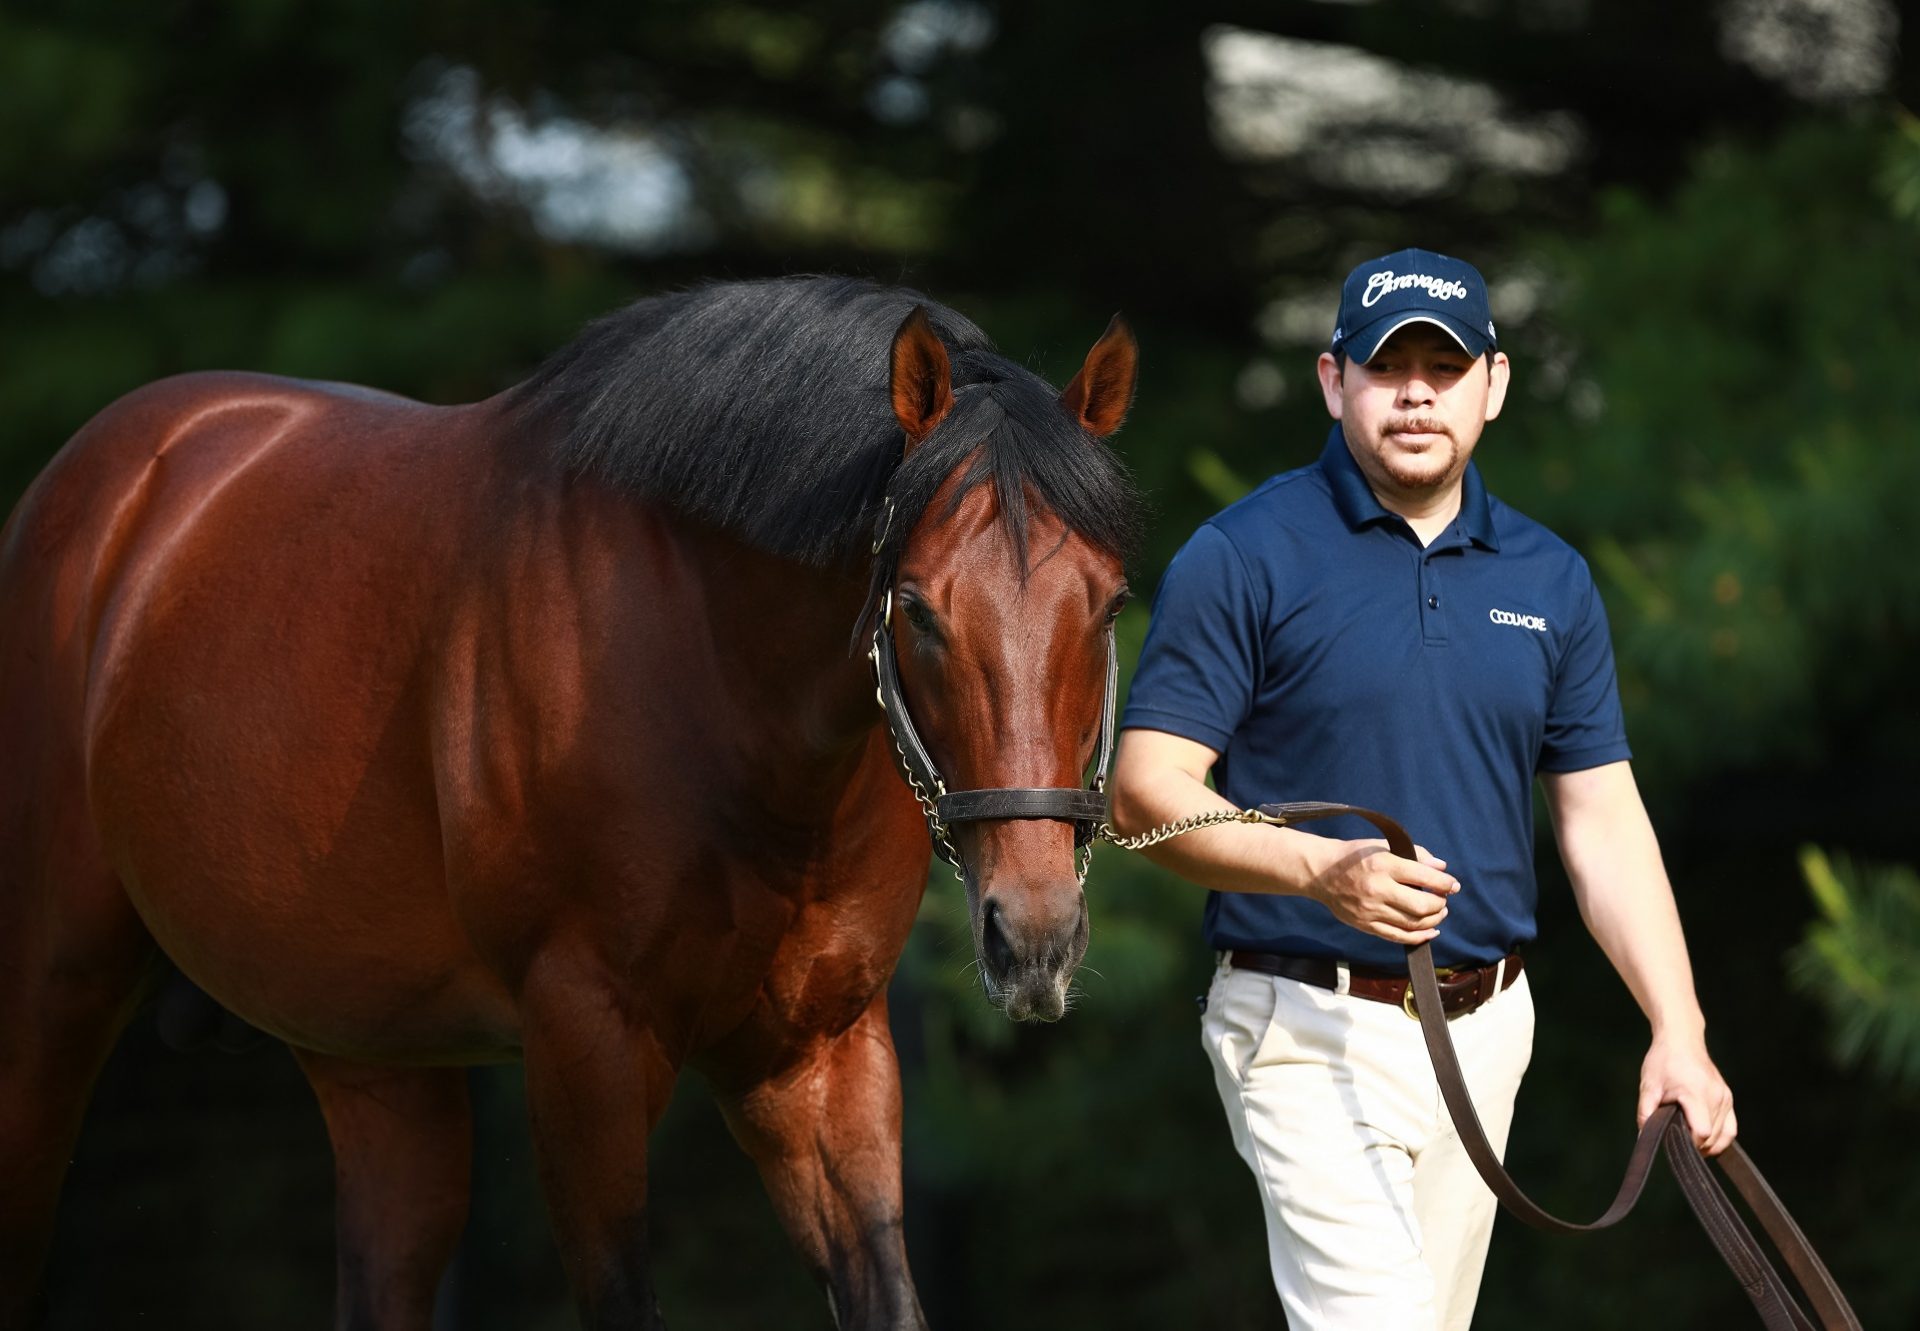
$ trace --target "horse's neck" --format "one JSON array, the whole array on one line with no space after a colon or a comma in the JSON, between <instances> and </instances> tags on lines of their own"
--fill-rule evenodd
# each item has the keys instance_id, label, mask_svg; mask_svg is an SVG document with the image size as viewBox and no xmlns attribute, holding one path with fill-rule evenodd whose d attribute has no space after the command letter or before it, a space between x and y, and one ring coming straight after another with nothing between
<instances>
[{"instance_id":1,"label":"horse's neck","mask_svg":"<svg viewBox=\"0 0 1920 1331\"><path fill-rule=\"evenodd\" d=\"M569 561L580 565L604 557L622 570L599 590L627 600L653 633L683 638L690 662L704 655L728 702L776 758L789 764L834 765L861 748L881 718L865 653L852 650L851 637L869 589L866 568L814 568L766 553L645 499L562 478L552 469L550 447L537 437L538 428L503 422L495 428L507 506L522 516L530 503L539 513L527 520L544 530L545 543L574 549Z\"/></svg>"},{"instance_id":2,"label":"horse's neck","mask_svg":"<svg viewBox=\"0 0 1920 1331\"><path fill-rule=\"evenodd\" d=\"M868 593L865 574L810 568L741 546L729 538L690 527L677 532L703 594L700 612L720 649L716 657L725 672L728 698L739 710L737 721L756 730L770 760L821 773L848 766L859 754L881 717L866 656L853 648L852 634Z\"/></svg>"},{"instance_id":3,"label":"horse's neck","mask_svg":"<svg viewBox=\"0 0 1920 1331\"><path fill-rule=\"evenodd\" d=\"M727 787L749 793L798 825L831 816L854 781L870 779L885 751L873 740L882 719L865 654L852 649L851 637L868 589L865 568L817 569L765 553L648 500L563 475L536 437L503 423L492 436L498 468L497 521L505 534L474 578L509 590L519 619L538 625L564 625L556 652L587 661L580 700L593 725L662 724L675 735L672 759ZM594 703L644 690L646 706L622 709ZM647 736L602 734L596 742L639 745ZM574 669L562 662L549 675Z\"/></svg>"},{"instance_id":4,"label":"horse's neck","mask_svg":"<svg viewBox=\"0 0 1920 1331\"><path fill-rule=\"evenodd\" d=\"M881 719L866 660L849 648L865 591L860 575L810 568L766 554L642 499L593 486L537 481L510 497L516 521L530 526L530 555L504 544L481 578L508 591L512 641L529 643L516 670L521 694L546 693L546 710L573 714L589 746L649 754L661 780L693 783L740 802L740 812L801 828L832 817L871 760L872 738Z\"/></svg>"}]
</instances>

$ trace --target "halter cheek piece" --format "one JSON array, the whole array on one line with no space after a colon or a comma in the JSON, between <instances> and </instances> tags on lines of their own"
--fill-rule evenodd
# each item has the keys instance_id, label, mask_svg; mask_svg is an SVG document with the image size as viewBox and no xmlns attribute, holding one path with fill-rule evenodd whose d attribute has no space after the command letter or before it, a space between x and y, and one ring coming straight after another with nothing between
<instances>
[{"instance_id":1,"label":"halter cheek piece","mask_svg":"<svg viewBox=\"0 0 1920 1331\"><path fill-rule=\"evenodd\" d=\"M935 850L962 876L965 868L949 833L954 823L1011 819L1040 819L1070 822L1074 825L1079 877L1084 883L1092 844L1107 821L1107 799L1104 788L1113 752L1118 670L1113 628L1106 629L1106 668L1104 696L1094 773L1090 786L1084 788L1046 787L986 788L949 792L912 722L903 693L890 629L894 590L891 569L886 577L877 579L880 602L869 653L875 676L877 698L887 721L900 771L922 808ZM880 554L893 516L892 499L888 500L877 530L872 553Z\"/></svg>"}]
</instances>

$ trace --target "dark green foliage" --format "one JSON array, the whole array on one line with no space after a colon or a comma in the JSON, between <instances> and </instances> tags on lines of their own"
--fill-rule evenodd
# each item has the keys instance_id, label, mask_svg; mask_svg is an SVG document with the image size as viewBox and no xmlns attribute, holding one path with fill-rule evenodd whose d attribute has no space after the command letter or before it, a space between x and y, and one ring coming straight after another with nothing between
<instances>
[{"instance_id":1,"label":"dark green foliage","mask_svg":"<svg viewBox=\"0 0 1920 1331\"><path fill-rule=\"evenodd\" d=\"M1573 540L1599 573L1613 622L1627 705L1643 764L1666 783L1779 759L1835 761L1834 723L1876 714L1888 755L1913 737L1913 716L1886 711L1920 635L1920 570L1903 553L1904 506L1920 488L1920 453L1911 434L1920 409L1911 331L1920 312L1920 266L1910 261L1916 236L1874 186L1887 136L1877 125L1802 125L1765 153L1708 152L1691 181L1660 206L1626 192L1607 196L1597 232L1544 250L1560 292L1533 337L1561 354L1520 358L1521 399L1485 462L1496 488ZM1529 393L1525 376L1551 377L1558 390Z\"/></svg>"},{"instance_id":2,"label":"dark green foliage","mask_svg":"<svg viewBox=\"0 0 1920 1331\"><path fill-rule=\"evenodd\" d=\"M1859 873L1810 846L1801 855L1801 869L1822 916L1792 957L1793 976L1801 989L1815 995L1831 1014L1835 1052L1845 1064L1868 1063L1887 1081L1910 1095L1920 1084L1920 886L1911 864L1878 866ZM1911 667L1914 616L1920 615L1920 601L1911 574L1903 575L1895 521L1907 517L1903 500L1912 495L1911 480L1920 463L1909 417L1887 420L1876 450L1881 464L1854 496L1864 511L1881 510L1877 528L1854 529L1840 547L1850 555L1839 575L1885 589L1864 612L1870 624L1898 626L1891 651L1876 644L1834 664L1851 691L1862 688L1860 660L1890 662L1887 689L1910 703L1876 728L1883 745L1898 745L1903 757L1912 754ZM1906 236L1891 236L1890 253L1909 252L1920 229L1920 124L1903 111L1887 146L1879 179L1894 214L1911 229ZM1914 306L1897 303L1880 312L1882 327L1896 346L1911 326L1900 317ZM1911 389L1911 353L1880 366L1891 382ZM1904 280L1912 265L1897 265ZM1855 514L1834 513L1842 523ZM1911 857L1911 843L1899 847Z\"/></svg>"}]
</instances>

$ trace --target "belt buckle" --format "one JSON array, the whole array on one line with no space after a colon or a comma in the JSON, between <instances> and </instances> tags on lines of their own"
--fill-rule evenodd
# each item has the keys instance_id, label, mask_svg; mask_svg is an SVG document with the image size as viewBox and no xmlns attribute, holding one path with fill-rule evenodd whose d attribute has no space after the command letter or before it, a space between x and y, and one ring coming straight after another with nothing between
<instances>
[{"instance_id":1,"label":"belt buckle","mask_svg":"<svg viewBox=\"0 0 1920 1331\"><path fill-rule=\"evenodd\" d=\"M1409 975L1402 1002L1403 1011L1408 1018L1418 1021L1419 1017L1415 1003L1415 995L1411 975ZM1435 967L1436 980L1444 980L1457 973L1458 968L1448 967ZM1443 997L1443 1017L1444 1015L1444 995Z\"/></svg>"}]
</instances>

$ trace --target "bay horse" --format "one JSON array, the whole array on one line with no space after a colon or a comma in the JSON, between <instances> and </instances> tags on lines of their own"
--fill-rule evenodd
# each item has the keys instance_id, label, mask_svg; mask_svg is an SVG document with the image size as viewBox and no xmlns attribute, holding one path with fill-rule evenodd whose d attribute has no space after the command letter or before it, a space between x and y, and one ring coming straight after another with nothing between
<instances>
[{"instance_id":1,"label":"bay horse","mask_svg":"<svg viewBox=\"0 0 1920 1331\"><path fill-rule=\"evenodd\" d=\"M863 647L885 645L926 758L958 786L1077 789L1104 726L1101 689L1140 505L1124 467L1105 444L1132 402L1137 348L1117 317L1063 393L998 353L974 324L912 292L842 277L720 284L643 300L592 325L523 383L482 403L441 408L354 386L233 373L186 374L132 391L85 425L28 490L0 537L0 1327L30 1318L60 1183L96 1071L167 958L228 1009L289 1044L316 1091L336 1157L339 1324L422 1330L466 1213L471 1135L464 1066L522 1059L543 1189L581 1321L596 1330L659 1325L644 1252L648 1140L683 1066L701 1070L842 1327L924 1327L901 1236L900 1090L885 995L930 868L928 820L902 775ZM1042 807L935 825L962 865L987 994L1016 1018L1057 1018L1089 933L1072 825Z\"/></svg>"}]
</instances>

